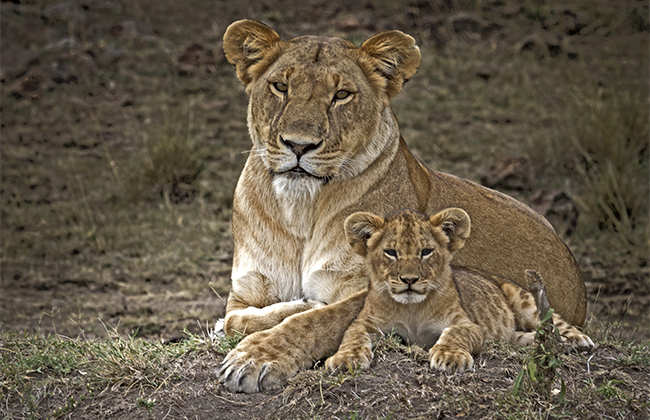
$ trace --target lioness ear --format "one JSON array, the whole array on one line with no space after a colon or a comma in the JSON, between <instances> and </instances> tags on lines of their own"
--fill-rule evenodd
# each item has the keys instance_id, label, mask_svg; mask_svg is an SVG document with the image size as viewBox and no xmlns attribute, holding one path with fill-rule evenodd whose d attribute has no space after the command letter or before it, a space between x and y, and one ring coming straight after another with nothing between
<instances>
[{"instance_id":1,"label":"lioness ear","mask_svg":"<svg viewBox=\"0 0 650 420\"><path fill-rule=\"evenodd\" d=\"M223 44L224 53L228 61L236 66L236 72L238 77L243 83L247 85L253 80L260 76L279 55L281 51L280 46L282 42L279 35L267 26L259 22L248 20L241 20L233 23L228 27L224 35Z\"/></svg>"},{"instance_id":2,"label":"lioness ear","mask_svg":"<svg viewBox=\"0 0 650 420\"><path fill-rule=\"evenodd\" d=\"M471 223L469 216L464 210L457 208L449 208L438 213L430 218L430 222L434 227L438 229L448 238L448 242L447 246L449 251L453 253L461 249L470 235Z\"/></svg>"},{"instance_id":3,"label":"lioness ear","mask_svg":"<svg viewBox=\"0 0 650 420\"><path fill-rule=\"evenodd\" d=\"M383 78L385 90L389 98L393 97L401 91L403 84L407 81L416 73L421 61L421 57L419 49L415 44L414 38L400 31L389 31L378 34L372 37L363 43L360 49L370 57L370 67Z\"/></svg>"},{"instance_id":4,"label":"lioness ear","mask_svg":"<svg viewBox=\"0 0 650 420\"><path fill-rule=\"evenodd\" d=\"M344 227L347 241L352 247L355 253L363 257L367 256L367 241L374 233L383 228L384 223L384 219L370 213L358 212L351 215L345 220Z\"/></svg>"}]
</instances>

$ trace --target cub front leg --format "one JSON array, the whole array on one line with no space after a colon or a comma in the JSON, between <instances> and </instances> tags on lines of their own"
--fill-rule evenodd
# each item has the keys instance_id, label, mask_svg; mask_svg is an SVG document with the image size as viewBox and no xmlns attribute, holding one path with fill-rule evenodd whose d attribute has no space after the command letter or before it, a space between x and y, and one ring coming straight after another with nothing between
<instances>
[{"instance_id":1,"label":"cub front leg","mask_svg":"<svg viewBox=\"0 0 650 420\"><path fill-rule=\"evenodd\" d=\"M372 359L372 343L369 332L372 328L368 319L364 318L362 312L357 320L355 320L345 333L343 340L336 354L328 358L325 363L325 368L331 371L335 371L339 369L353 369L359 367L364 369L369 367Z\"/></svg>"},{"instance_id":2,"label":"cub front leg","mask_svg":"<svg viewBox=\"0 0 650 420\"><path fill-rule=\"evenodd\" d=\"M363 307L366 291L361 291L342 301L290 316L278 325L270 329L253 333L240 342L238 346L227 355L217 372L218 377L229 391L251 393L280 387L301 368L311 366L314 362L337 348L347 328L358 315Z\"/></svg>"},{"instance_id":3,"label":"cub front leg","mask_svg":"<svg viewBox=\"0 0 650 420\"><path fill-rule=\"evenodd\" d=\"M473 364L473 355L480 353L483 341L483 335L479 326L469 321L464 324L450 326L443 331L437 343L429 350L430 367L449 373L461 373L472 368Z\"/></svg>"}]
</instances>

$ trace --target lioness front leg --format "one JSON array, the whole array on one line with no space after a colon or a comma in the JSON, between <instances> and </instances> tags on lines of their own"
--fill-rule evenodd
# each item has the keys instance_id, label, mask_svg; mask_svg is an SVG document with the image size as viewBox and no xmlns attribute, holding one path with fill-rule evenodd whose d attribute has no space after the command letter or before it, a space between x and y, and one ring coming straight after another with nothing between
<instances>
[{"instance_id":1,"label":"lioness front leg","mask_svg":"<svg viewBox=\"0 0 650 420\"><path fill-rule=\"evenodd\" d=\"M338 347L346 330L362 309L367 291L361 291L342 301L288 317L280 324L270 329L252 334L240 342L238 346L227 355L217 373L219 378L229 391L251 393L280 387L301 368L311 366L314 361L321 358Z\"/></svg>"},{"instance_id":2,"label":"lioness front leg","mask_svg":"<svg viewBox=\"0 0 650 420\"><path fill-rule=\"evenodd\" d=\"M237 333L244 335L248 335L260 331L269 329L281 323L285 318L298 313L324 306L322 302L307 300L299 300L288 302L279 302L262 308L252 307L236 310L232 310L227 313L224 323L224 331L227 335L231 336Z\"/></svg>"},{"instance_id":3,"label":"lioness front leg","mask_svg":"<svg viewBox=\"0 0 650 420\"><path fill-rule=\"evenodd\" d=\"M286 318L297 313L323 306L322 302L307 300L296 300L288 302L282 302L278 296L270 290L273 283L259 272L250 271L233 282L233 288L228 299L224 324L224 332L231 337L236 333L247 335L274 327L280 323Z\"/></svg>"},{"instance_id":4,"label":"lioness front leg","mask_svg":"<svg viewBox=\"0 0 650 420\"><path fill-rule=\"evenodd\" d=\"M437 343L429 350L430 367L449 373L461 373L472 368L473 364L473 355L480 353L483 341L483 335L478 325L468 321L462 324L450 326L443 331Z\"/></svg>"}]
</instances>

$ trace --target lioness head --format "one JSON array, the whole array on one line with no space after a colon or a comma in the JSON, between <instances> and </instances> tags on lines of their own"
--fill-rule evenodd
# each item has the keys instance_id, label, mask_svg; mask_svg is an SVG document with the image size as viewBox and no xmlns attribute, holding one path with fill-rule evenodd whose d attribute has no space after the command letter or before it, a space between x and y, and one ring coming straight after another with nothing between
<instances>
[{"instance_id":1,"label":"lioness head","mask_svg":"<svg viewBox=\"0 0 650 420\"><path fill-rule=\"evenodd\" d=\"M354 177L368 167L392 141L395 145L399 135L396 124L389 107L389 100L399 92L406 81L415 74L420 62L420 53L413 38L399 31L384 32L371 38L358 47L341 38L304 36L283 42L277 33L261 23L247 20L232 23L225 32L223 47L228 61L236 66L237 75L246 86L250 98L248 124L253 144L253 154L259 154L272 176L276 191L291 190L317 191L321 186L333 180Z\"/></svg>"},{"instance_id":2,"label":"lioness head","mask_svg":"<svg viewBox=\"0 0 650 420\"><path fill-rule=\"evenodd\" d=\"M373 288L377 287L388 291L395 301L406 304L422 302L430 291L436 290L441 279L449 279L450 269L450 262L454 253L462 248L470 233L470 218L464 210L456 208L449 208L430 217L408 210L395 213L385 218L365 212L354 213L347 218L344 225L347 240L357 254L366 258Z\"/></svg>"}]
</instances>

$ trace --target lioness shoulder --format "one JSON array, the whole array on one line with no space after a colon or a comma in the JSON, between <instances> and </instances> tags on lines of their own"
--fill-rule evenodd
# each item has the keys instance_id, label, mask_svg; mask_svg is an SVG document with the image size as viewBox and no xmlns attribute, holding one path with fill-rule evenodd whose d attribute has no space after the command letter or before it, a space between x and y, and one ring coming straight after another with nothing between
<instances>
[{"instance_id":1,"label":"lioness shoulder","mask_svg":"<svg viewBox=\"0 0 650 420\"><path fill-rule=\"evenodd\" d=\"M371 358L370 334L395 332L409 342L428 348L432 368L450 372L461 372L473 366L473 355L480 353L483 342L487 340L504 340L526 345L533 343L538 317L534 297L511 280L474 270L452 268L450 264L455 253L463 247L470 234L470 219L466 211L451 207L431 217L412 211L401 211L384 218L368 213L354 213L345 222L346 236L354 251L366 259L370 280L370 287L363 310L348 330L337 353L325 362L329 370L342 366L369 366ZM554 319L564 341L578 348L587 349L593 347L591 339L555 314Z\"/></svg>"}]
</instances>

